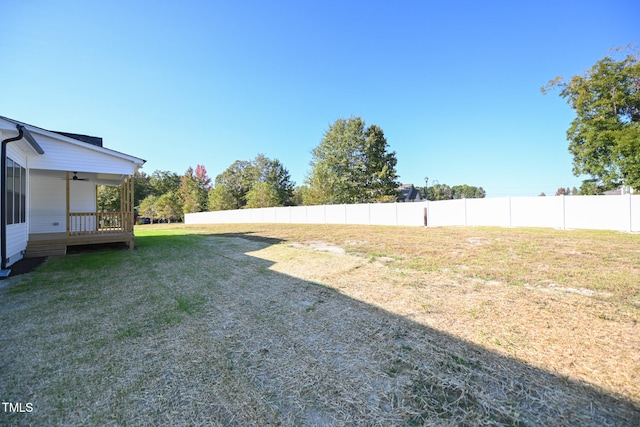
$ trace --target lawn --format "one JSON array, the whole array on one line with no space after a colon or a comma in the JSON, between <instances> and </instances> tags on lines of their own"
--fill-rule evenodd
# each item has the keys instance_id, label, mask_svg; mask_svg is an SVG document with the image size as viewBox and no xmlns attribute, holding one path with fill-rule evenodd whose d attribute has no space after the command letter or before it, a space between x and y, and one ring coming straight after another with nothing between
<instances>
[{"instance_id":1,"label":"lawn","mask_svg":"<svg viewBox=\"0 0 640 427\"><path fill-rule=\"evenodd\" d=\"M136 229L136 249L84 253L50 259L34 272L0 281L0 398L5 402L31 403L32 412L0 414L0 425L523 425L640 425L640 333L640 235L612 232L482 228L424 228L253 224L187 227L182 225L142 226Z\"/></svg>"}]
</instances>

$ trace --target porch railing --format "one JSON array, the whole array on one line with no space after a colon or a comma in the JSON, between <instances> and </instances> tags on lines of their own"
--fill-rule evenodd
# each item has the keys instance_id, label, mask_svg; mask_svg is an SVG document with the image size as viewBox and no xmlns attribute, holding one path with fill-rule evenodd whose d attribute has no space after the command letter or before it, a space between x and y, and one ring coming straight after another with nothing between
<instances>
[{"instance_id":1,"label":"porch railing","mask_svg":"<svg viewBox=\"0 0 640 427\"><path fill-rule=\"evenodd\" d=\"M69 214L68 235L86 235L131 232L133 231L133 216L131 212L74 212Z\"/></svg>"}]
</instances>

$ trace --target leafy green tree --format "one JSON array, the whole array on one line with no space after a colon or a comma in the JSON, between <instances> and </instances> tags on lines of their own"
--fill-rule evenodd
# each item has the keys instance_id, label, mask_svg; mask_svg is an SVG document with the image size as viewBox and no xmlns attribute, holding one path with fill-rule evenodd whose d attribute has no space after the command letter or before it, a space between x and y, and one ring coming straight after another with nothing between
<instances>
[{"instance_id":1,"label":"leafy green tree","mask_svg":"<svg viewBox=\"0 0 640 427\"><path fill-rule=\"evenodd\" d=\"M142 200L139 206L139 215L142 217L147 217L153 219L158 219L158 215L157 210L155 205L158 198L157 196L152 195L147 197L143 200Z\"/></svg>"},{"instance_id":2,"label":"leafy green tree","mask_svg":"<svg viewBox=\"0 0 640 427\"><path fill-rule=\"evenodd\" d=\"M277 194L276 198L271 200L271 206L284 206L292 204L293 191L295 184L291 181L289 172L278 159L268 159L264 154L258 154L252 163L254 170L256 182L262 182L268 184ZM264 192L265 188L263 188L259 191Z\"/></svg>"},{"instance_id":3,"label":"leafy green tree","mask_svg":"<svg viewBox=\"0 0 640 427\"><path fill-rule=\"evenodd\" d=\"M309 187L305 185L299 185L301 186L296 186L293 191L292 202L293 206L300 206L305 204L304 199L305 201L305 194L309 192Z\"/></svg>"},{"instance_id":4,"label":"leafy green tree","mask_svg":"<svg viewBox=\"0 0 640 427\"><path fill-rule=\"evenodd\" d=\"M215 188L221 186L225 188L224 191L231 195L233 202L233 209L239 209L245 206L246 202L246 195L256 179L255 170L250 162L237 160L224 171L215 178ZM218 191L223 191L219 189Z\"/></svg>"},{"instance_id":5,"label":"leafy green tree","mask_svg":"<svg viewBox=\"0 0 640 427\"><path fill-rule=\"evenodd\" d=\"M450 186L446 184L436 184L429 187L427 187L427 195L426 193L427 200L433 201L444 200L448 200L453 199L453 194L452 190Z\"/></svg>"},{"instance_id":6,"label":"leafy green tree","mask_svg":"<svg viewBox=\"0 0 640 427\"><path fill-rule=\"evenodd\" d=\"M248 205L248 196L253 187L260 182L268 185L261 186L258 192L254 194L252 204L257 202L255 197L259 194L264 195L267 186L276 193L276 197L268 197L269 206L283 206L292 204L294 184L291 180L288 171L278 159L270 159L263 154L258 154L253 161L236 161L223 172L216 177L214 190L210 195L209 199L214 204L209 208L213 210L228 209L239 209ZM233 206L229 207L229 200L233 200ZM265 198L261 198L261 203L265 202Z\"/></svg>"},{"instance_id":7,"label":"leafy green tree","mask_svg":"<svg viewBox=\"0 0 640 427\"><path fill-rule=\"evenodd\" d=\"M177 194L181 184L181 177L176 173L169 171L165 171L155 170L149 178L150 195L151 194L158 196L168 193L172 193Z\"/></svg>"},{"instance_id":8,"label":"leafy green tree","mask_svg":"<svg viewBox=\"0 0 640 427\"><path fill-rule=\"evenodd\" d=\"M248 192L246 198L247 201L246 208L259 208L277 206L279 205L280 197L277 190L269 182L256 182Z\"/></svg>"},{"instance_id":9,"label":"leafy green tree","mask_svg":"<svg viewBox=\"0 0 640 427\"><path fill-rule=\"evenodd\" d=\"M348 119L338 119L325 133L321 142L312 152L311 171L306 181L310 188L308 196L311 204L357 203L378 201L396 196L396 190L399 185L395 168L397 163L395 152L388 152L388 145L382 129L375 125L367 127L361 117L352 117Z\"/></svg>"},{"instance_id":10,"label":"leafy green tree","mask_svg":"<svg viewBox=\"0 0 640 427\"><path fill-rule=\"evenodd\" d=\"M481 187L470 186L466 184L458 185L452 187L446 184L435 184L435 185L428 187L426 193L427 199L431 201L470 198L482 198L486 197L486 191Z\"/></svg>"},{"instance_id":11,"label":"leafy green tree","mask_svg":"<svg viewBox=\"0 0 640 427\"><path fill-rule=\"evenodd\" d=\"M134 205L139 205L141 201L151 194L150 177L143 171L136 171L134 175Z\"/></svg>"},{"instance_id":12,"label":"leafy green tree","mask_svg":"<svg viewBox=\"0 0 640 427\"><path fill-rule=\"evenodd\" d=\"M486 195L486 193L482 187L470 186L466 184L462 184L464 185L459 185L451 187L452 195L452 199L473 198L484 198Z\"/></svg>"},{"instance_id":13,"label":"leafy green tree","mask_svg":"<svg viewBox=\"0 0 640 427\"><path fill-rule=\"evenodd\" d=\"M98 185L97 192L97 205L98 211L105 212L120 212L120 187L116 186Z\"/></svg>"},{"instance_id":14,"label":"leafy green tree","mask_svg":"<svg viewBox=\"0 0 640 427\"><path fill-rule=\"evenodd\" d=\"M209 191L208 204L208 209L212 211L236 209L236 201L233 195L229 189L223 185L217 184Z\"/></svg>"},{"instance_id":15,"label":"leafy green tree","mask_svg":"<svg viewBox=\"0 0 640 427\"><path fill-rule=\"evenodd\" d=\"M208 194L211 187L211 180L207 175L206 168L201 165L197 165L195 172L190 166L181 179L181 185L178 193L183 206L183 213L200 212L206 210L208 199Z\"/></svg>"},{"instance_id":16,"label":"leafy green tree","mask_svg":"<svg viewBox=\"0 0 640 427\"><path fill-rule=\"evenodd\" d=\"M603 186L599 185L596 179L589 179L583 181L579 191L580 195L598 195L603 194L604 190Z\"/></svg>"},{"instance_id":17,"label":"leafy green tree","mask_svg":"<svg viewBox=\"0 0 640 427\"><path fill-rule=\"evenodd\" d=\"M173 192L168 192L156 198L154 205L155 211L157 218L170 223L173 221L181 220L183 216L183 207L177 195Z\"/></svg>"},{"instance_id":18,"label":"leafy green tree","mask_svg":"<svg viewBox=\"0 0 640 427\"><path fill-rule=\"evenodd\" d=\"M331 203L334 196L333 192L335 187L337 187L337 183L335 179L335 174L330 170L329 165L325 162L320 162L313 165L312 171L306 180L306 184L301 191L302 200L304 205L318 205Z\"/></svg>"},{"instance_id":19,"label":"leafy green tree","mask_svg":"<svg viewBox=\"0 0 640 427\"><path fill-rule=\"evenodd\" d=\"M604 189L614 188L622 184L640 188L640 56L635 52L630 52L621 61L608 56L600 60L582 76L577 75L568 80L558 77L542 88L543 94L554 88L560 89L560 94L576 112L576 116L567 132L570 152L573 156L573 172L575 176L590 175L595 185ZM590 185L585 183L585 190L593 190Z\"/></svg>"}]
</instances>

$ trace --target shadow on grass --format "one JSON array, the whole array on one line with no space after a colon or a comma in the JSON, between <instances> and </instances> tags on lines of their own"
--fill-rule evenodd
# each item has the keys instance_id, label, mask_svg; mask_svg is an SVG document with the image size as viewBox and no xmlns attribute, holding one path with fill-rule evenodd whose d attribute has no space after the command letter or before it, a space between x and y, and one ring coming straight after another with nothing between
<instances>
[{"instance_id":1,"label":"shadow on grass","mask_svg":"<svg viewBox=\"0 0 640 427\"><path fill-rule=\"evenodd\" d=\"M314 283L309 283L323 294L328 292L332 297L381 317L393 319L392 323L399 323L440 348L441 353L447 355L440 368L458 374L465 371L466 379L471 379L470 387L455 387L456 381L439 383L427 373L420 372L421 360L415 360L413 365L406 365L406 356L390 360L389 372L395 376L401 375L404 369L415 374L407 386L412 389L415 400L412 405L414 415L404 420L412 425L428 423L434 417L446 419L447 406L453 411L473 412L504 425L551 425L555 424L574 425L640 425L640 407L634 403L603 392L588 384L557 376L550 372L527 365L518 360L490 351L485 348L434 329L344 295L337 290ZM192 235L199 237L240 238L261 244L261 248L281 243L286 240L257 235L250 232L203 234ZM492 393L510 401L506 406L513 405L508 412L500 411L493 412L486 406L492 399L485 396ZM251 263L259 263L268 268L273 263L247 255ZM405 354L411 345L400 344L399 354ZM475 389L480 393L476 396L468 392ZM511 384L506 388L502 388L498 385ZM544 403L545 397L552 400ZM553 401L553 396L561 398ZM474 388L475 379L479 381Z\"/></svg>"},{"instance_id":2,"label":"shadow on grass","mask_svg":"<svg viewBox=\"0 0 640 427\"><path fill-rule=\"evenodd\" d=\"M245 254L230 254L217 249L231 238L249 240L259 250L283 241L244 233L137 236L135 254L119 254L123 261L132 256L138 263L167 260L187 262L194 256L223 257L238 277L229 292L228 298L238 297L237 305L216 308L221 311L201 309L208 302L203 298L194 302L184 296L176 296L175 310L182 313L180 319L200 319L212 329L228 322L223 341L212 340L211 346L225 346L235 373L251 384L270 406L261 413L258 423L269 424L289 419L283 424L393 424L418 425L438 423L464 425L640 425L640 408L631 402L605 393L593 387L534 367L350 297L332 288L269 270L272 262ZM233 424L257 420L244 417L236 396L211 396L205 383L197 379L204 367L200 363L186 362L181 365L175 363L175 372L199 373L170 391L177 396L186 393L195 399L214 399L214 404L194 413L191 419L194 423ZM97 421L95 405L104 390L80 394L73 411L64 412L59 408L38 408L41 417L52 411L60 412L43 420L61 424L74 424L73 414ZM133 407L138 397L133 390L127 407L114 411L131 417L138 411L161 414L154 421L165 420L170 412L185 415L184 402L156 401L148 396L143 407ZM19 389L2 388L2 401L16 401L46 395L45 386L28 382ZM0 349L0 360L5 362L2 375L18 374L23 361L9 357ZM19 424L38 423L38 414L15 414L10 421ZM216 272L194 272L194 280L215 284ZM142 339L154 330L139 331L131 329L123 337L133 340ZM300 366L284 379L277 368L289 362ZM192 248L206 239L212 239L212 250L201 253ZM300 401L298 407L285 400L287 386ZM113 316L114 322L126 322L126 317L118 313L96 313L91 315ZM19 336L7 336L3 342L21 345ZM170 386L154 378L148 381L165 388ZM164 357L182 359L167 349ZM82 382L81 374L73 372L78 382ZM55 321L45 317L39 320L44 323ZM74 268L82 268L82 263L74 263ZM213 378L220 372L209 372ZM100 352L108 354L108 346ZM10 330L19 335L19 328ZM312 386L304 382L313 379ZM202 356L188 356L195 360Z\"/></svg>"}]
</instances>

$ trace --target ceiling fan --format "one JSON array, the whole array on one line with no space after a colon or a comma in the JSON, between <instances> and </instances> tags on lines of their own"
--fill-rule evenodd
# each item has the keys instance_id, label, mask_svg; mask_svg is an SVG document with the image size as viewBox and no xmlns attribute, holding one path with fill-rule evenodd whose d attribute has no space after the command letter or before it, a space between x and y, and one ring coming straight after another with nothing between
<instances>
[{"instance_id":1,"label":"ceiling fan","mask_svg":"<svg viewBox=\"0 0 640 427\"><path fill-rule=\"evenodd\" d=\"M73 177L69 178L69 180L76 181L89 181L89 179L87 178L80 178L77 176L77 172L71 172L73 173ZM63 178L61 179L65 179L67 178Z\"/></svg>"}]
</instances>

